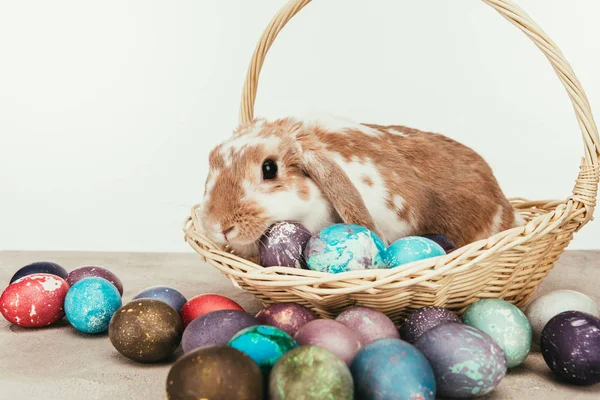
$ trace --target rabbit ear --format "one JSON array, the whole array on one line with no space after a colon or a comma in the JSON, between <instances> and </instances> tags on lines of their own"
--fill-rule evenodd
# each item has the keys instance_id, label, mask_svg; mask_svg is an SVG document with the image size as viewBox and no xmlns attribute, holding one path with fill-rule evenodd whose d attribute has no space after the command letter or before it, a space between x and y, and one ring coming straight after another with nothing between
<instances>
[{"instance_id":1,"label":"rabbit ear","mask_svg":"<svg viewBox=\"0 0 600 400\"><path fill-rule=\"evenodd\" d=\"M303 169L317 185L331 203L338 214L342 219L344 223L360 225L369 229L376 233L386 244L387 241L375 223L364 202L362 197L350 179L338 164L325 154L315 149L303 152Z\"/></svg>"}]
</instances>

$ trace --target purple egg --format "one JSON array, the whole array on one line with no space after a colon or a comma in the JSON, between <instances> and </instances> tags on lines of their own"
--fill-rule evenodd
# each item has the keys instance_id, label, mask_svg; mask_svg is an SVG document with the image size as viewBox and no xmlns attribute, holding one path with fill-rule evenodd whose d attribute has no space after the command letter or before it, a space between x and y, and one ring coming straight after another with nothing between
<instances>
[{"instance_id":1,"label":"purple egg","mask_svg":"<svg viewBox=\"0 0 600 400\"><path fill-rule=\"evenodd\" d=\"M316 315L311 310L304 306L296 303L277 303L269 306L260 311L256 316L256 319L263 325L269 325L274 326L282 330L292 336L294 336L300 327L309 322L316 319Z\"/></svg>"},{"instance_id":2,"label":"purple egg","mask_svg":"<svg viewBox=\"0 0 600 400\"><path fill-rule=\"evenodd\" d=\"M555 316L547 323L542 332L540 346L545 361L552 371L562 379L570 383L582 385L590 385L600 382L600 319L592 315L578 311L566 311Z\"/></svg>"},{"instance_id":3,"label":"purple egg","mask_svg":"<svg viewBox=\"0 0 600 400\"><path fill-rule=\"evenodd\" d=\"M233 336L243 329L253 326L260 325L257 319L250 315L242 311L234 310L218 310L203 315L195 319L185 328L182 339L182 349L186 353L197 348L216 345L226 345Z\"/></svg>"},{"instance_id":4,"label":"purple egg","mask_svg":"<svg viewBox=\"0 0 600 400\"><path fill-rule=\"evenodd\" d=\"M502 350L489 335L473 327L464 324L452 323L446 323L429 330L421 336L415 345L425 356L433 369L436 380L438 395L444 398L472 398L486 396L498 385L505 375L507 370L507 364L505 356Z\"/></svg>"},{"instance_id":5,"label":"purple egg","mask_svg":"<svg viewBox=\"0 0 600 400\"><path fill-rule=\"evenodd\" d=\"M311 233L299 223L287 221L282 221L272 225L261 239L259 246L260 264L264 266L279 266L299 268L305 268L306 263L303 255L306 245L311 237Z\"/></svg>"},{"instance_id":6,"label":"purple egg","mask_svg":"<svg viewBox=\"0 0 600 400\"><path fill-rule=\"evenodd\" d=\"M51 262L40 261L29 264L21 268L14 274L10 280L10 284L23 277L34 274L40 274L40 273L53 275L58 276L64 279L67 275L67 271L61 266L55 263Z\"/></svg>"},{"instance_id":7,"label":"purple egg","mask_svg":"<svg viewBox=\"0 0 600 400\"><path fill-rule=\"evenodd\" d=\"M414 344L419 338L422 335L429 330L441 324L448 323L460 323L462 322L459 317L449 310L441 307L432 306L428 306L415 311L408 315L400 329L400 337L404 340Z\"/></svg>"},{"instance_id":8,"label":"purple egg","mask_svg":"<svg viewBox=\"0 0 600 400\"><path fill-rule=\"evenodd\" d=\"M307 345L319 346L327 349L336 355L349 366L357 352L361 347L361 343L357 334L341 323L334 320L322 319L316 319L302 326L293 337L300 346Z\"/></svg>"},{"instance_id":9,"label":"purple egg","mask_svg":"<svg viewBox=\"0 0 600 400\"><path fill-rule=\"evenodd\" d=\"M420 236L431 240L435 242L442 247L447 254L457 249L457 246L449 239L445 236L440 234L426 234Z\"/></svg>"},{"instance_id":10,"label":"purple egg","mask_svg":"<svg viewBox=\"0 0 600 400\"><path fill-rule=\"evenodd\" d=\"M113 273L107 269L95 266L84 266L71 271L67 275L65 279L68 283L72 286L77 282L85 278L92 277L98 277L103 278L107 280L113 284L117 289L122 297L123 293L123 285L120 279Z\"/></svg>"},{"instance_id":11,"label":"purple egg","mask_svg":"<svg viewBox=\"0 0 600 400\"><path fill-rule=\"evenodd\" d=\"M132 300L137 299L146 298L158 300L164 302L168 304L172 307L179 313L184 305L187 301L184 295L175 289L170 287L164 286L153 286L143 290L135 296Z\"/></svg>"},{"instance_id":12,"label":"purple egg","mask_svg":"<svg viewBox=\"0 0 600 400\"><path fill-rule=\"evenodd\" d=\"M362 344L365 345L378 339L387 338L400 338L398 331L391 319L381 312L367 307L353 307L342 312L335 320L341 323L353 331L357 333Z\"/></svg>"}]
</instances>

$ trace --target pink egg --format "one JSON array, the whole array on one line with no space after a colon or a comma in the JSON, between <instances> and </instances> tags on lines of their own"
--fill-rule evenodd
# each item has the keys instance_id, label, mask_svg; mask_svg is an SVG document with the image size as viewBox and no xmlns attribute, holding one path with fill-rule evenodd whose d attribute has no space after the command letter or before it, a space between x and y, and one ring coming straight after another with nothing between
<instances>
[{"instance_id":1,"label":"pink egg","mask_svg":"<svg viewBox=\"0 0 600 400\"><path fill-rule=\"evenodd\" d=\"M357 333L363 346L378 339L387 338L400 338L399 332L391 319L381 312L367 307L353 307L342 312L335 320L341 323L353 331Z\"/></svg>"},{"instance_id":2,"label":"pink egg","mask_svg":"<svg viewBox=\"0 0 600 400\"><path fill-rule=\"evenodd\" d=\"M63 318L65 314L63 307L65 297L69 288L69 284L63 279L57 276L48 274L32 274L17 280L6 288L0 298L0 310L2 314L9 322L22 327L40 327L47 326Z\"/></svg>"},{"instance_id":3,"label":"pink egg","mask_svg":"<svg viewBox=\"0 0 600 400\"><path fill-rule=\"evenodd\" d=\"M354 357L362 345L357 334L339 322L332 320L318 319L307 323L300 327L294 337L299 345L313 345L323 347L327 349L336 355L348 365L350 365Z\"/></svg>"}]
</instances>

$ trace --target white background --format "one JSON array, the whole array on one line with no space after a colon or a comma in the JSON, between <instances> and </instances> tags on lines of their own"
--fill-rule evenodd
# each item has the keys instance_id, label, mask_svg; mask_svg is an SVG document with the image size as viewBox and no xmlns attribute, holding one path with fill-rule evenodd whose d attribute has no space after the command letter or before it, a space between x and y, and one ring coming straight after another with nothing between
<instances>
[{"instance_id":1,"label":"white background","mask_svg":"<svg viewBox=\"0 0 600 400\"><path fill-rule=\"evenodd\" d=\"M253 47L270 18L284 4L283 0L107 1L97 2L0 0L0 249L156 251L190 251L182 239L181 226L192 204L200 201L210 147L229 136L237 121L240 91ZM544 57L524 35L480 1L414 0L316 0L291 22L273 46L264 68L256 107L258 116L276 117L308 111L332 112L366 122L398 124L444 133L475 148L489 161L508 196L535 199L564 199L570 194L583 150L578 127L566 94ZM600 105L600 2L596 0L520 0L519 4L529 12L561 48L576 71L597 111ZM570 248L600 248L600 222L595 221L578 233Z\"/></svg>"}]
</instances>

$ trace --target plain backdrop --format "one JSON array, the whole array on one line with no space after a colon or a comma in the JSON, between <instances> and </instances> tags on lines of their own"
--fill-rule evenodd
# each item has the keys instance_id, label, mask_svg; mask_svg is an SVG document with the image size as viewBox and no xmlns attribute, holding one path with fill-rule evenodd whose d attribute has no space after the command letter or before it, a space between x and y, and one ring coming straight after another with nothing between
<instances>
[{"instance_id":1,"label":"plain backdrop","mask_svg":"<svg viewBox=\"0 0 600 400\"><path fill-rule=\"evenodd\" d=\"M250 57L263 29L284 0L76 1L38 1L0 0L0 249L143 251L191 251L183 241L182 226L191 206L201 200L210 148L230 135L237 122L240 92ZM276 117L310 111L331 112L364 122L399 124L443 133L474 148L488 160L508 196L535 199L563 199L570 195L583 151L581 137L568 97L545 58L526 37L481 1L413 0L314 0L286 27L271 50L264 67L256 106L257 116ZM600 107L600 2L596 0L518 0L561 48L578 75L593 106ZM595 221L576 235L570 249L600 248L600 223Z\"/></svg>"}]
</instances>

